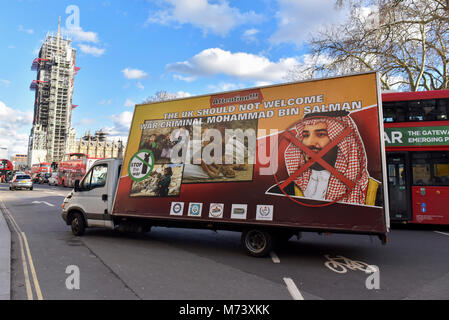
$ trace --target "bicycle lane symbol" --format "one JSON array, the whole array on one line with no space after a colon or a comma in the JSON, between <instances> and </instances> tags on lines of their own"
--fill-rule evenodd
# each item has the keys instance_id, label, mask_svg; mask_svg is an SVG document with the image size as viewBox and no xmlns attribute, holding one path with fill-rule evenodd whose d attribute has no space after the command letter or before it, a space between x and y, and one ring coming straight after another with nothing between
<instances>
[{"instance_id":1,"label":"bicycle lane symbol","mask_svg":"<svg viewBox=\"0 0 449 320\"><path fill-rule=\"evenodd\" d=\"M323 158L327 153L349 135L354 134L354 131L344 123L335 119L331 119L342 124L345 128L340 134L319 152L317 153L313 151L304 144L294 135L289 132L295 128L284 132L281 138L284 138L297 147L301 151L305 152L311 159L302 166L285 180L281 182L277 179L276 173L273 173L276 182L282 192L291 200L302 205L312 207L320 207L332 205L345 197L354 189L356 182L361 177L361 172L354 182L347 178L335 168L326 162ZM292 182L296 180L303 173L311 167L314 163L318 163L338 179L346 186L347 190L348 191L332 202L318 205L307 204L293 198L286 193L284 189ZM314 117L310 119L316 118Z\"/></svg>"},{"instance_id":2,"label":"bicycle lane symbol","mask_svg":"<svg viewBox=\"0 0 449 320\"><path fill-rule=\"evenodd\" d=\"M371 265L367 263L362 261L352 260L343 256L337 256L333 258L329 255L323 256L328 260L323 264L329 269L334 272L341 274L345 274L348 270L357 271L361 271L368 276L365 281L365 288L369 290L374 290L372 289L380 290L380 271L379 267L375 265Z\"/></svg>"},{"instance_id":3,"label":"bicycle lane symbol","mask_svg":"<svg viewBox=\"0 0 449 320\"><path fill-rule=\"evenodd\" d=\"M324 263L327 268L334 272L342 274L347 273L348 270L357 271L361 271L365 273L367 272L372 272L372 266L367 263L360 261L350 259L343 256L337 256L333 258L329 255L323 256L328 260Z\"/></svg>"},{"instance_id":4,"label":"bicycle lane symbol","mask_svg":"<svg viewBox=\"0 0 449 320\"><path fill-rule=\"evenodd\" d=\"M145 179L150 175L153 170L154 166L154 156L152 152L148 150L139 150L131 159L128 165L128 171L130 178L134 181L141 181Z\"/></svg>"}]
</instances>

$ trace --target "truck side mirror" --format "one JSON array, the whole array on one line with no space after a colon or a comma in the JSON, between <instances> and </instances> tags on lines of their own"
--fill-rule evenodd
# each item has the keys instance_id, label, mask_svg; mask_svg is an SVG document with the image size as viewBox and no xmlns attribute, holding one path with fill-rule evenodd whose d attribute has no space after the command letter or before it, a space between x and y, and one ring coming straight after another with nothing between
<instances>
[{"instance_id":1,"label":"truck side mirror","mask_svg":"<svg viewBox=\"0 0 449 320\"><path fill-rule=\"evenodd\" d=\"M75 192L79 192L80 190L80 181L78 180L75 181L74 190Z\"/></svg>"}]
</instances>

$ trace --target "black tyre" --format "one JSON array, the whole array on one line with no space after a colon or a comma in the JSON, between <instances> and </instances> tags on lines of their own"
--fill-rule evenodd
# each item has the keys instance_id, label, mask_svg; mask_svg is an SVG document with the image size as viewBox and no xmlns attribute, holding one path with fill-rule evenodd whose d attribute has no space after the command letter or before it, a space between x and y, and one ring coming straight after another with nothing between
<instances>
[{"instance_id":1,"label":"black tyre","mask_svg":"<svg viewBox=\"0 0 449 320\"><path fill-rule=\"evenodd\" d=\"M72 233L76 236L80 236L84 235L86 227L86 223L82 214L78 212L74 213L71 221L71 225Z\"/></svg>"},{"instance_id":2,"label":"black tyre","mask_svg":"<svg viewBox=\"0 0 449 320\"><path fill-rule=\"evenodd\" d=\"M32 191L33 189L33 187L29 187L31 188L28 190Z\"/></svg>"},{"instance_id":3,"label":"black tyre","mask_svg":"<svg viewBox=\"0 0 449 320\"><path fill-rule=\"evenodd\" d=\"M14 190L10 185L9 190L13 191Z\"/></svg>"},{"instance_id":4,"label":"black tyre","mask_svg":"<svg viewBox=\"0 0 449 320\"><path fill-rule=\"evenodd\" d=\"M256 257L264 257L270 254L273 248L273 237L271 233L263 230L253 229L249 229L251 230L246 230L242 233L241 242L243 246L249 255Z\"/></svg>"}]
</instances>

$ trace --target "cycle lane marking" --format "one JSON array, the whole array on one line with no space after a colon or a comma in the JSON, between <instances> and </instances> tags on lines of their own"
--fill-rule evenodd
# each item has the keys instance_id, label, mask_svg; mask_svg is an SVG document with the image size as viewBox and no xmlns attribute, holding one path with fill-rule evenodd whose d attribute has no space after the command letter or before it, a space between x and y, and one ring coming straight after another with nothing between
<instances>
[{"instance_id":1,"label":"cycle lane marking","mask_svg":"<svg viewBox=\"0 0 449 320\"><path fill-rule=\"evenodd\" d=\"M327 268L334 272L341 274L347 273L348 270L356 271L355 270L361 271L365 273L372 270L372 265L362 261L353 260L340 255L336 256L333 258L329 255L323 255L328 260L323 263Z\"/></svg>"}]
</instances>

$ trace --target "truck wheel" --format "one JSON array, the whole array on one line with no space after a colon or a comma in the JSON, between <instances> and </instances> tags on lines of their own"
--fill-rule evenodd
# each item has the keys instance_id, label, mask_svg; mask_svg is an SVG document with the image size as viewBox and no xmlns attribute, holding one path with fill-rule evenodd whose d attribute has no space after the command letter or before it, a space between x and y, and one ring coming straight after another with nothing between
<instances>
[{"instance_id":1,"label":"truck wheel","mask_svg":"<svg viewBox=\"0 0 449 320\"><path fill-rule=\"evenodd\" d=\"M272 251L273 247L273 239L272 234L266 231L254 229L246 230L242 233L241 241L248 254L255 257L264 257L268 255Z\"/></svg>"},{"instance_id":2,"label":"truck wheel","mask_svg":"<svg viewBox=\"0 0 449 320\"><path fill-rule=\"evenodd\" d=\"M72 233L76 236L81 236L85 233L86 225L84 218L82 214L78 212L77 212L73 214L73 219L72 217L71 225Z\"/></svg>"}]
</instances>

